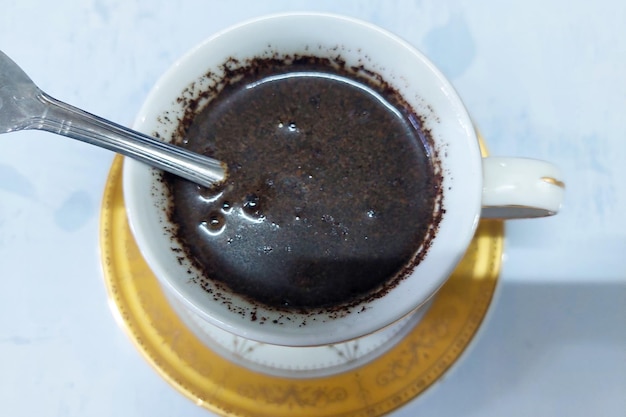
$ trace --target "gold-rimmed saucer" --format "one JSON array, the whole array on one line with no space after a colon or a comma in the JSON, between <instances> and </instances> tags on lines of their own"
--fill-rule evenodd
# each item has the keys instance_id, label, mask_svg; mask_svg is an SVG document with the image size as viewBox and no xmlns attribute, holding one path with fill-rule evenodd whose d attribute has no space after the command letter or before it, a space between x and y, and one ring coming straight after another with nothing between
<instances>
[{"instance_id":1,"label":"gold-rimmed saucer","mask_svg":"<svg viewBox=\"0 0 626 417\"><path fill-rule=\"evenodd\" d=\"M433 299L430 307L418 324L393 347L376 358L350 371L316 378L288 378L257 372L228 360L203 344L182 322L167 301L156 279L140 254L127 223L121 183L122 158L118 156L114 160L105 189L101 217L101 246L105 279L111 302L122 326L141 353L163 378L198 405L223 416L303 416L314 415L319 417L350 416L381 416L410 401L436 382L462 354L479 328L491 303L497 283L503 249L504 226L501 221L481 221L467 253L450 278Z\"/></svg>"}]
</instances>

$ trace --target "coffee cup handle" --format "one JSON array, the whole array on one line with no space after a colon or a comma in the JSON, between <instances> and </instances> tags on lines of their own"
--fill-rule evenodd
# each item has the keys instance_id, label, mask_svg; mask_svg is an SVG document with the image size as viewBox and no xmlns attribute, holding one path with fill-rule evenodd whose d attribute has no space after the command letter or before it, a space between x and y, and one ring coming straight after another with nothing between
<instances>
[{"instance_id":1,"label":"coffee cup handle","mask_svg":"<svg viewBox=\"0 0 626 417\"><path fill-rule=\"evenodd\" d=\"M560 210L563 200L565 185L558 169L550 163L539 160L523 158L499 157L484 157L483 162L483 185L481 218L513 219L518 218L530 218L554 215Z\"/></svg>"}]
</instances>

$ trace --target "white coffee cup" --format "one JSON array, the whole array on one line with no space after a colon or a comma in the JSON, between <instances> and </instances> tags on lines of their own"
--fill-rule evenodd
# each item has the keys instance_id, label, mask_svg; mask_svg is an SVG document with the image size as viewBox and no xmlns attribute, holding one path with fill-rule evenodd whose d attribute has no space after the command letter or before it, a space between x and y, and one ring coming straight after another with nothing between
<instances>
[{"instance_id":1,"label":"white coffee cup","mask_svg":"<svg viewBox=\"0 0 626 417\"><path fill-rule=\"evenodd\" d=\"M466 109L452 86L432 63L411 45L374 25L345 17L313 13L296 13L270 16L248 21L214 35L182 57L159 81L148 97L134 124L136 130L170 139L178 123L163 123L164 119L174 121L185 113L185 101L176 100L184 93L189 98L207 89L215 80L205 76L209 71L219 75L221 65L233 57L243 63L247 58L301 54L335 58L338 54L349 65L363 65L392 85L424 120L435 144L443 178L443 214L437 231L425 256L408 276L380 297L364 301L341 314L331 314L322 309L303 312L287 312L261 306L235 294L229 294L232 304L217 303L186 271L195 269L189 261L180 257L179 245L171 235L163 187L153 169L132 160L125 160L123 179L125 203L131 228L141 253L166 292L199 317L229 332L246 338L276 345L307 346L337 343L370 334L395 322L419 308L443 285L468 247L481 217L515 218L544 216L558 213L563 196L563 184L557 169L547 162L520 158L482 158L474 127ZM251 317L265 317L262 322Z\"/></svg>"}]
</instances>

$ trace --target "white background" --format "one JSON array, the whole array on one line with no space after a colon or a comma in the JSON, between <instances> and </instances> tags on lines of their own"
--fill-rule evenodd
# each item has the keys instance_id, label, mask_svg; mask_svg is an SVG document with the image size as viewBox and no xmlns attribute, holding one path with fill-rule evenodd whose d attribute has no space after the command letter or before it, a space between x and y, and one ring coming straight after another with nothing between
<instances>
[{"instance_id":1,"label":"white background","mask_svg":"<svg viewBox=\"0 0 626 417\"><path fill-rule=\"evenodd\" d=\"M39 86L53 96L121 124L130 124L153 83L179 56L212 33L245 19L277 11L308 10L335 12L367 20L398 34L427 54L453 82L487 140L491 154L535 157L553 161L562 168L568 185L564 209L556 218L507 223L506 251L499 296L478 339L457 365L434 387L392 416L626 416L626 81L626 1L486 1L204 1L4 0L0 9L0 49L21 65ZM50 134L30 131L0 136L0 416L210 416L169 386L144 360L112 318L102 277L98 245L100 203L112 153Z\"/></svg>"}]
</instances>

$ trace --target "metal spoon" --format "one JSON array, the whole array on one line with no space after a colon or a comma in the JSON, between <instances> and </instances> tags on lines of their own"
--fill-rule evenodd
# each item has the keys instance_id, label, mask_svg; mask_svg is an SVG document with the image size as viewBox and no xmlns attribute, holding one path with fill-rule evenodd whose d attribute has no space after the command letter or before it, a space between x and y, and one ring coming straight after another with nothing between
<instances>
[{"instance_id":1,"label":"metal spoon","mask_svg":"<svg viewBox=\"0 0 626 417\"><path fill-rule=\"evenodd\" d=\"M156 168L169 172L204 186L209 186L224 179L226 172L224 164L216 160L161 141L104 119L52 98L37 87L24 71L0 50L0 133L7 133L15 131L30 129L42 130L65 136L105 148L136 159Z\"/></svg>"}]
</instances>

